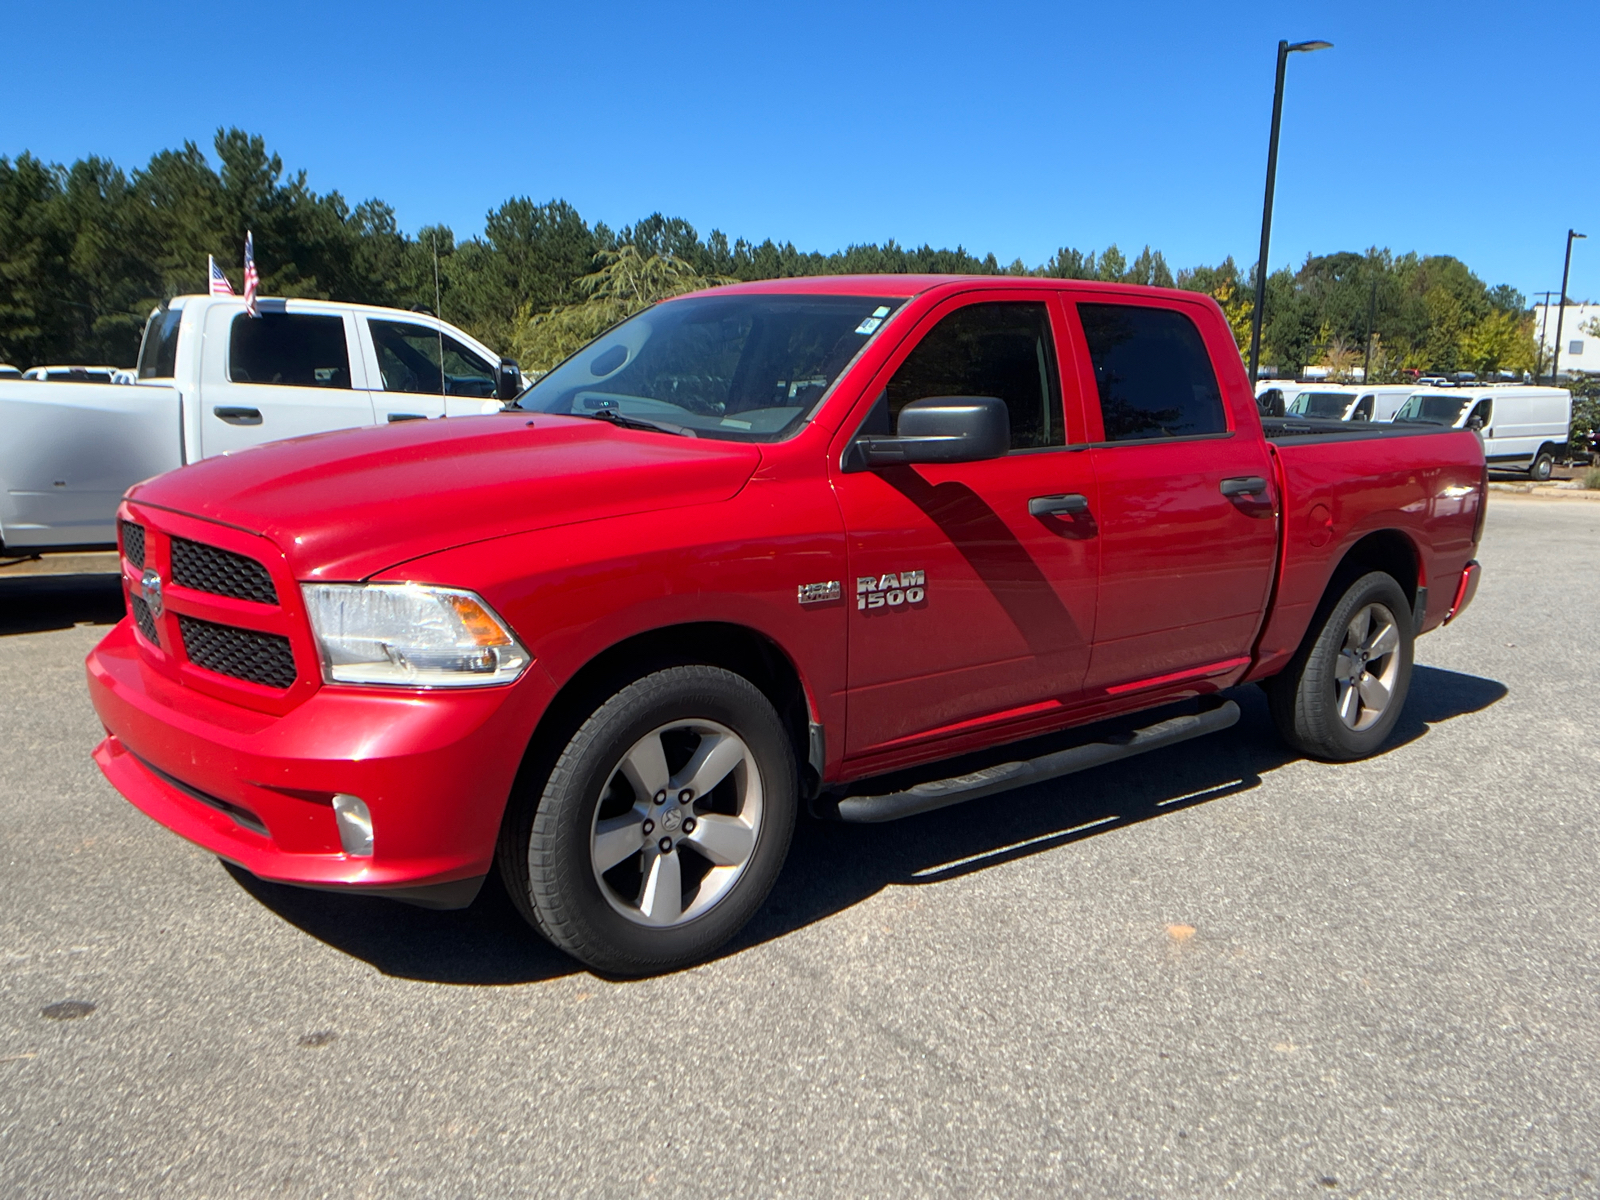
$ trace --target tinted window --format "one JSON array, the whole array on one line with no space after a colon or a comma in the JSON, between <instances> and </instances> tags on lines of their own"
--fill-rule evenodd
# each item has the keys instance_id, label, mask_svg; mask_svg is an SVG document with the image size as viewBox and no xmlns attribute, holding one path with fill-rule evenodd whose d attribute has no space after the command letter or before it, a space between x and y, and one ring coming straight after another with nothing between
<instances>
[{"instance_id":1,"label":"tinted window","mask_svg":"<svg viewBox=\"0 0 1600 1200\"><path fill-rule=\"evenodd\" d=\"M162 308L152 313L146 324L137 363L138 378L173 378L175 374L175 361L182 310Z\"/></svg>"},{"instance_id":2,"label":"tinted window","mask_svg":"<svg viewBox=\"0 0 1600 1200\"><path fill-rule=\"evenodd\" d=\"M479 355L448 335L426 327L402 322L368 320L386 392L396 392L493 398L496 393L495 369ZM441 349L444 375L441 380Z\"/></svg>"},{"instance_id":3,"label":"tinted window","mask_svg":"<svg viewBox=\"0 0 1600 1200\"><path fill-rule=\"evenodd\" d=\"M747 441L773 441L793 433L835 379L903 301L859 296L756 294L713 294L663 302L620 324L556 367L517 399L519 409L592 416L605 411L688 427L698 436Z\"/></svg>"},{"instance_id":4,"label":"tinted window","mask_svg":"<svg viewBox=\"0 0 1600 1200\"><path fill-rule=\"evenodd\" d=\"M351 380L344 322L340 316L284 313L265 313L255 318L242 314L233 319L229 348L229 377L232 382L301 387L350 388Z\"/></svg>"},{"instance_id":5,"label":"tinted window","mask_svg":"<svg viewBox=\"0 0 1600 1200\"><path fill-rule=\"evenodd\" d=\"M1001 302L968 305L945 317L924 337L898 369L886 388L891 424L908 402L929 397L982 396L1001 398L1010 411L1012 448L1019 449L1065 445L1060 387L1047 306L1042 303Z\"/></svg>"},{"instance_id":6,"label":"tinted window","mask_svg":"<svg viewBox=\"0 0 1600 1200\"><path fill-rule=\"evenodd\" d=\"M1394 419L1400 421L1416 420L1453 426L1460 417L1470 397L1418 393L1411 396Z\"/></svg>"},{"instance_id":7,"label":"tinted window","mask_svg":"<svg viewBox=\"0 0 1600 1200\"><path fill-rule=\"evenodd\" d=\"M1078 308L1096 378L1107 441L1196 436L1224 432L1226 426L1220 390L1201 336L1189 317L1174 310L1128 305L1078 304Z\"/></svg>"},{"instance_id":8,"label":"tinted window","mask_svg":"<svg viewBox=\"0 0 1600 1200\"><path fill-rule=\"evenodd\" d=\"M1292 414L1319 418L1342 419L1351 399L1348 393L1320 392L1305 392L1297 396L1289 411Z\"/></svg>"}]
</instances>

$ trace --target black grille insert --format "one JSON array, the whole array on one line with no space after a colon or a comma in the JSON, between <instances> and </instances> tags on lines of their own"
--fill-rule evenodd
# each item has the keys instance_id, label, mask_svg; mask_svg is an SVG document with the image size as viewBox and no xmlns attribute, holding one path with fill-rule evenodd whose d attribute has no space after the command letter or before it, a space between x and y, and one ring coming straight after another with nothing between
<instances>
[{"instance_id":1,"label":"black grille insert","mask_svg":"<svg viewBox=\"0 0 1600 1200\"><path fill-rule=\"evenodd\" d=\"M172 575L174 583L193 590L266 604L277 604L277 595L269 573L261 563L246 556L184 539L174 537L171 541Z\"/></svg>"},{"instance_id":2,"label":"black grille insert","mask_svg":"<svg viewBox=\"0 0 1600 1200\"><path fill-rule=\"evenodd\" d=\"M123 520L121 526L124 554L127 561L134 567L143 570L145 563L145 530L141 525Z\"/></svg>"},{"instance_id":3,"label":"black grille insert","mask_svg":"<svg viewBox=\"0 0 1600 1200\"><path fill-rule=\"evenodd\" d=\"M131 612L140 631L151 643L159 645L159 641L156 624L147 603L142 598L130 595L129 600Z\"/></svg>"},{"instance_id":4,"label":"black grille insert","mask_svg":"<svg viewBox=\"0 0 1600 1200\"><path fill-rule=\"evenodd\" d=\"M193 664L211 671L277 689L286 689L296 680L296 671L290 643L286 637L212 623L180 614L178 620L186 654Z\"/></svg>"}]
</instances>

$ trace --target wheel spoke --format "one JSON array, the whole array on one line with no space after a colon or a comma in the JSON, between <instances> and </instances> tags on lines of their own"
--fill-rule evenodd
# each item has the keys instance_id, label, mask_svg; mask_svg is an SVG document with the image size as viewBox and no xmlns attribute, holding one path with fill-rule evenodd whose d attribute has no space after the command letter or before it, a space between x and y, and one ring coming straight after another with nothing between
<instances>
[{"instance_id":1,"label":"wheel spoke","mask_svg":"<svg viewBox=\"0 0 1600 1200\"><path fill-rule=\"evenodd\" d=\"M1375 713L1381 713L1389 703L1390 691L1376 676L1369 674L1358 683L1361 702Z\"/></svg>"},{"instance_id":2,"label":"wheel spoke","mask_svg":"<svg viewBox=\"0 0 1600 1200\"><path fill-rule=\"evenodd\" d=\"M1347 725L1354 727L1359 711L1360 696L1356 686L1352 683L1339 683L1338 711L1341 718Z\"/></svg>"},{"instance_id":3,"label":"wheel spoke","mask_svg":"<svg viewBox=\"0 0 1600 1200\"><path fill-rule=\"evenodd\" d=\"M592 853L595 870L604 873L641 850L644 843L641 814L635 810L621 816L600 821L596 824Z\"/></svg>"},{"instance_id":4,"label":"wheel spoke","mask_svg":"<svg viewBox=\"0 0 1600 1200\"><path fill-rule=\"evenodd\" d=\"M682 890L679 855L669 852L650 855L640 899L640 912L650 924L667 925L677 921L682 914Z\"/></svg>"},{"instance_id":5,"label":"wheel spoke","mask_svg":"<svg viewBox=\"0 0 1600 1200\"><path fill-rule=\"evenodd\" d=\"M693 756L678 776L679 781L670 785L674 791L685 788L691 789L696 799L710 792L742 761L745 754L744 744L736 736L708 733L703 736Z\"/></svg>"},{"instance_id":6,"label":"wheel spoke","mask_svg":"<svg viewBox=\"0 0 1600 1200\"><path fill-rule=\"evenodd\" d=\"M1396 650L1399 644L1398 630L1393 622L1383 621L1381 627L1375 634L1371 635L1365 648L1369 661L1380 658Z\"/></svg>"},{"instance_id":7,"label":"wheel spoke","mask_svg":"<svg viewBox=\"0 0 1600 1200\"><path fill-rule=\"evenodd\" d=\"M637 801L647 801L668 787L670 776L659 734L652 734L640 740L627 754L620 765L620 770L634 789Z\"/></svg>"},{"instance_id":8,"label":"wheel spoke","mask_svg":"<svg viewBox=\"0 0 1600 1200\"><path fill-rule=\"evenodd\" d=\"M738 866L748 859L754 844L754 830L741 819L715 814L708 814L697 819L696 829L685 838L717 866Z\"/></svg>"},{"instance_id":9,"label":"wheel spoke","mask_svg":"<svg viewBox=\"0 0 1600 1200\"><path fill-rule=\"evenodd\" d=\"M1335 670L1335 678L1342 683L1353 680L1358 673L1359 668L1353 655L1348 652L1341 652L1336 659Z\"/></svg>"},{"instance_id":10,"label":"wheel spoke","mask_svg":"<svg viewBox=\"0 0 1600 1200\"><path fill-rule=\"evenodd\" d=\"M1353 617L1348 626L1345 641L1345 648L1352 650L1358 650L1365 640L1371 621L1371 607L1364 607Z\"/></svg>"}]
</instances>

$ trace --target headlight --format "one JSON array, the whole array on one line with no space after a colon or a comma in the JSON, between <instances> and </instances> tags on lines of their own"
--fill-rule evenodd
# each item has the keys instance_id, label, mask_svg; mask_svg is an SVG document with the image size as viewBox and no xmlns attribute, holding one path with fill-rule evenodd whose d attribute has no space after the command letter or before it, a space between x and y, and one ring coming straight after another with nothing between
<instances>
[{"instance_id":1,"label":"headlight","mask_svg":"<svg viewBox=\"0 0 1600 1200\"><path fill-rule=\"evenodd\" d=\"M469 687L509 683L520 676L531 657L486 603L469 591L412 584L303 584L301 588L322 662L324 679L329 682L428 687Z\"/></svg>"}]
</instances>

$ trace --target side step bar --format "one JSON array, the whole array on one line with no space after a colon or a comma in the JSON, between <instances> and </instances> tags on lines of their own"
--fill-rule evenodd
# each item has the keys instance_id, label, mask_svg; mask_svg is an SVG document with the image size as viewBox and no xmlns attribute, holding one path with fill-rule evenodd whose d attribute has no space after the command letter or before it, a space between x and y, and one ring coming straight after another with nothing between
<instances>
[{"instance_id":1,"label":"side step bar","mask_svg":"<svg viewBox=\"0 0 1600 1200\"><path fill-rule=\"evenodd\" d=\"M1228 699L1216 707L1197 713L1173 717L1110 741L1097 741L1027 760L1004 763L959 776L922 783L902 791L878 795L846 796L827 806L838 820L851 823L884 823L1097 767L1234 726L1240 718L1239 704Z\"/></svg>"}]
</instances>

